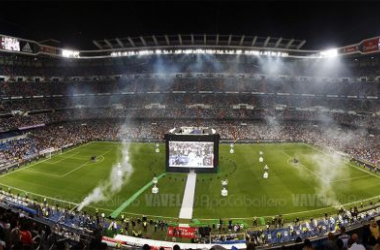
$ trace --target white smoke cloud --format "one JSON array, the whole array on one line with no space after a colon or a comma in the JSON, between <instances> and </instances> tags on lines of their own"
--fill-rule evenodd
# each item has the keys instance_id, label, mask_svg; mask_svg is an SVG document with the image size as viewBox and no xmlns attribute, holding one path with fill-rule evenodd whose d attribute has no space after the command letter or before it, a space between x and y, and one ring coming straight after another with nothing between
<instances>
[{"instance_id":1,"label":"white smoke cloud","mask_svg":"<svg viewBox=\"0 0 380 250\"><path fill-rule=\"evenodd\" d=\"M342 127L330 116L322 113L319 117L319 121L323 124L320 131L321 135L317 140L316 144L325 148L328 140L330 143L327 148L333 153L325 154L324 153L312 155L310 158L315 168L314 171L319 178L314 179L317 181L316 192L326 198L327 198L327 205L339 207L341 203L335 192L341 191L338 189L344 189L350 183L338 180L344 180L350 178L347 167L341 155L336 152L344 153L344 149L357 143L358 135L365 136L369 133L366 129L349 129ZM340 181L338 185L334 185L334 181Z\"/></svg>"},{"instance_id":2,"label":"white smoke cloud","mask_svg":"<svg viewBox=\"0 0 380 250\"><path fill-rule=\"evenodd\" d=\"M315 187L316 193L320 195L325 198L324 202L330 206L340 206L340 203L336 194L336 190L335 185L333 188L333 182L336 180L340 180L348 178L348 174L347 167L344 163L339 155L337 154L328 155L324 154L316 154L309 157L313 163L314 167L314 171L313 171L318 178L316 178L317 184Z\"/></svg>"},{"instance_id":3,"label":"white smoke cloud","mask_svg":"<svg viewBox=\"0 0 380 250\"><path fill-rule=\"evenodd\" d=\"M279 123L277 118L274 116L266 116L265 118L271 134L271 138L281 138L282 131L282 127Z\"/></svg>"},{"instance_id":4,"label":"white smoke cloud","mask_svg":"<svg viewBox=\"0 0 380 250\"><path fill-rule=\"evenodd\" d=\"M100 182L98 186L81 202L77 209L79 211L90 204L109 200L115 193L119 192L126 183L128 183L129 179L133 172L133 167L130 162L130 158L129 149L130 144L124 137L124 132L127 128L125 124L120 130L119 134L122 140L121 156L122 158L121 162L114 165L111 170L110 174L107 180Z\"/></svg>"}]
</instances>

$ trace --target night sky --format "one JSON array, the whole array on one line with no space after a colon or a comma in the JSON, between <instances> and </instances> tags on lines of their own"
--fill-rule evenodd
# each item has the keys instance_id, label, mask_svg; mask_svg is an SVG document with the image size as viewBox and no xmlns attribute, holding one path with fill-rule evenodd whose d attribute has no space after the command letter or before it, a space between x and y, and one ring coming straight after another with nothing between
<instances>
[{"instance_id":1,"label":"night sky","mask_svg":"<svg viewBox=\"0 0 380 250\"><path fill-rule=\"evenodd\" d=\"M95 2L63 2L59 1L51 2L17 2L1 2L0 11L0 33L39 41L51 38L60 41L59 47L68 47L76 49L96 49L91 40L110 38L145 35L182 34L221 34L252 35L291 38L302 40L306 38L307 42L303 48L310 49L321 49L355 43L367 38L380 35L380 2L370 1L351 2L339 1L329 2L325 1L315 2L297 1L299 2L275 1L256 2L220 1L182 1L128 2L124 1L110 2L101 1Z\"/></svg>"}]
</instances>

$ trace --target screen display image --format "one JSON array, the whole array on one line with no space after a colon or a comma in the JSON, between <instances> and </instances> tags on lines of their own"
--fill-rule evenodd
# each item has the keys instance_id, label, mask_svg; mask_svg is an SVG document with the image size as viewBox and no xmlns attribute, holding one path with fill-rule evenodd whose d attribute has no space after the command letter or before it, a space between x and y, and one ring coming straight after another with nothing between
<instances>
[{"instance_id":1,"label":"screen display image","mask_svg":"<svg viewBox=\"0 0 380 250\"><path fill-rule=\"evenodd\" d=\"M13 38L9 37L1 37L1 48L2 48L6 50L15 51L20 51L20 44L18 40L18 39Z\"/></svg>"},{"instance_id":2,"label":"screen display image","mask_svg":"<svg viewBox=\"0 0 380 250\"><path fill-rule=\"evenodd\" d=\"M169 167L199 168L213 168L214 154L214 142L202 141L204 142L194 141L169 141Z\"/></svg>"}]
</instances>

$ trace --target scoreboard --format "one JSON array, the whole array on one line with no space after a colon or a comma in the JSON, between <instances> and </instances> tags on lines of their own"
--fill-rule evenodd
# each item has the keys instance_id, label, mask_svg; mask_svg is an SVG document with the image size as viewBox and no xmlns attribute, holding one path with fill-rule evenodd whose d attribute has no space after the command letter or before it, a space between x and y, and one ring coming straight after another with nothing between
<instances>
[{"instance_id":1,"label":"scoreboard","mask_svg":"<svg viewBox=\"0 0 380 250\"><path fill-rule=\"evenodd\" d=\"M18 39L16 38L9 37L5 36L1 36L0 39L0 48L4 50L11 51L20 51L20 43Z\"/></svg>"},{"instance_id":2,"label":"scoreboard","mask_svg":"<svg viewBox=\"0 0 380 250\"><path fill-rule=\"evenodd\" d=\"M0 35L0 51L9 52L13 52L34 55L38 55L36 54L43 53L53 55L57 55L61 51L57 48L53 47L37 43L38 42L17 38L8 36Z\"/></svg>"}]
</instances>

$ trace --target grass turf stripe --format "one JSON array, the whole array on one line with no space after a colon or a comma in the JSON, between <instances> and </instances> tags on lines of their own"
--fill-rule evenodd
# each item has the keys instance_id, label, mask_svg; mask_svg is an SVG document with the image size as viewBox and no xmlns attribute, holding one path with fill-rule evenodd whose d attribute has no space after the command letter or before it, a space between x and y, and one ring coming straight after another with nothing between
<instances>
[{"instance_id":1,"label":"grass turf stripe","mask_svg":"<svg viewBox=\"0 0 380 250\"><path fill-rule=\"evenodd\" d=\"M127 207L136 199L146 190L152 185L153 185L153 181L151 181L148 183L135 193L128 199L117 208L111 214L112 217L115 218ZM163 173L157 177L158 180L167 174L165 173Z\"/></svg>"}]
</instances>

